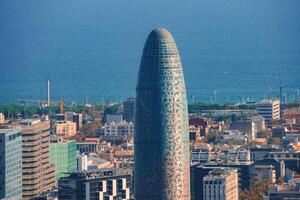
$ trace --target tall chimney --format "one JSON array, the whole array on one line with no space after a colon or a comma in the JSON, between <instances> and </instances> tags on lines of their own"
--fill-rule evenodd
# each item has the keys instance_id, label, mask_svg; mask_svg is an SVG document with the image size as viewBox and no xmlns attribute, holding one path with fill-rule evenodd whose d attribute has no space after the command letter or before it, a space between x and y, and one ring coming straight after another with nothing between
<instances>
[{"instance_id":1,"label":"tall chimney","mask_svg":"<svg viewBox=\"0 0 300 200\"><path fill-rule=\"evenodd\" d=\"M48 88L47 86L47 106L50 107L50 81L48 78L47 84Z\"/></svg>"}]
</instances>

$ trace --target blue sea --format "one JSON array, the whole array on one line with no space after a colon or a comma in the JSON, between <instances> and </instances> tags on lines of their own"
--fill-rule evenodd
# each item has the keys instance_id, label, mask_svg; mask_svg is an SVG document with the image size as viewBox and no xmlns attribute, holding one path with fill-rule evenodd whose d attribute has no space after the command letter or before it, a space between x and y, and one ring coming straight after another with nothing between
<instances>
[{"instance_id":1,"label":"blue sea","mask_svg":"<svg viewBox=\"0 0 300 200\"><path fill-rule=\"evenodd\" d=\"M172 32L180 52L187 86L188 98L197 101L211 101L224 102L229 101L236 102L242 99L258 99L278 96L280 83L283 87L283 92L288 94L289 99L299 98L300 80L300 0L154 0L19 0L1 0L0 5L0 104L16 102L20 99L47 99L47 79L51 79L51 99L57 99L61 97L66 101L82 102L85 97L91 102L100 102L108 100L119 101L135 94L139 63L144 43L149 32L156 27L165 27Z\"/></svg>"}]
</instances>

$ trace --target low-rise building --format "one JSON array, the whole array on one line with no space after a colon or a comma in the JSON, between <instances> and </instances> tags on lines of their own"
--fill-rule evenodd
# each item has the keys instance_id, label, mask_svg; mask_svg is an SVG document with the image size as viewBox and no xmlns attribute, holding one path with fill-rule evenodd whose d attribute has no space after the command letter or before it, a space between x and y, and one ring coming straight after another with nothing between
<instances>
[{"instance_id":1,"label":"low-rise building","mask_svg":"<svg viewBox=\"0 0 300 200\"><path fill-rule=\"evenodd\" d=\"M256 131L256 133L263 131L265 128L265 121L264 117L260 116L254 116L250 118L250 119L254 124Z\"/></svg>"},{"instance_id":2,"label":"low-rise building","mask_svg":"<svg viewBox=\"0 0 300 200\"><path fill-rule=\"evenodd\" d=\"M276 182L276 172L274 166L270 165L255 165L254 168L255 179L254 181L257 186L260 183L265 182L269 184L277 183Z\"/></svg>"},{"instance_id":3,"label":"low-rise building","mask_svg":"<svg viewBox=\"0 0 300 200\"><path fill-rule=\"evenodd\" d=\"M238 130L248 135L249 141L252 141L256 139L256 134L257 132L255 124L253 121L233 121L230 125L230 130Z\"/></svg>"},{"instance_id":4,"label":"low-rise building","mask_svg":"<svg viewBox=\"0 0 300 200\"><path fill-rule=\"evenodd\" d=\"M105 124L104 127L104 135L107 136L124 136L133 135L134 131L134 126L132 122L121 121L119 122L110 122Z\"/></svg>"},{"instance_id":5,"label":"low-rise building","mask_svg":"<svg viewBox=\"0 0 300 200\"><path fill-rule=\"evenodd\" d=\"M238 130L226 130L221 136L221 141L224 143L231 143L244 145L247 144L248 136L242 132Z\"/></svg>"},{"instance_id":6,"label":"low-rise building","mask_svg":"<svg viewBox=\"0 0 300 200\"><path fill-rule=\"evenodd\" d=\"M68 138L76 135L77 130L76 128L76 124L75 122L67 121L57 121L55 125L56 134L59 135L64 136Z\"/></svg>"},{"instance_id":7,"label":"low-rise building","mask_svg":"<svg viewBox=\"0 0 300 200\"><path fill-rule=\"evenodd\" d=\"M269 188L267 195L264 199L265 200L296 200L300 199L300 191L299 186L291 184L284 184L282 185L270 185Z\"/></svg>"},{"instance_id":8,"label":"low-rise building","mask_svg":"<svg viewBox=\"0 0 300 200\"><path fill-rule=\"evenodd\" d=\"M200 142L201 138L201 132L200 127L194 125L190 125L189 128L189 138L190 142Z\"/></svg>"},{"instance_id":9,"label":"low-rise building","mask_svg":"<svg viewBox=\"0 0 300 200\"><path fill-rule=\"evenodd\" d=\"M81 154L77 156L77 171L91 170L93 169L110 168L112 167L112 165L110 161L103 159L99 158L97 154L91 153L89 154Z\"/></svg>"}]
</instances>

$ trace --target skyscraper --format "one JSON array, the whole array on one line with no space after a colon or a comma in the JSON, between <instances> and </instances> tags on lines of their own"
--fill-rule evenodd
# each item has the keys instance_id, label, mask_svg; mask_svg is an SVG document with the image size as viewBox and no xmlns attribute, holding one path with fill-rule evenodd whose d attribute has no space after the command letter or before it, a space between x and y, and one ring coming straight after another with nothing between
<instances>
[{"instance_id":1,"label":"skyscraper","mask_svg":"<svg viewBox=\"0 0 300 200\"><path fill-rule=\"evenodd\" d=\"M185 83L180 58L175 42L170 32L162 28L157 28L150 33L145 44L141 61L136 92L135 133L135 162L134 183L135 200L190 200L189 146L188 129L188 116Z\"/></svg>"},{"instance_id":2,"label":"skyscraper","mask_svg":"<svg viewBox=\"0 0 300 200\"><path fill-rule=\"evenodd\" d=\"M45 119L27 119L18 123L19 127L22 131L22 195L22 199L27 200L38 196L44 191L52 189L55 185L55 170L54 166L50 164L49 159L50 128L50 121Z\"/></svg>"},{"instance_id":3,"label":"skyscraper","mask_svg":"<svg viewBox=\"0 0 300 200\"><path fill-rule=\"evenodd\" d=\"M17 129L0 129L0 199L13 200L22 200L22 142L21 131Z\"/></svg>"}]
</instances>

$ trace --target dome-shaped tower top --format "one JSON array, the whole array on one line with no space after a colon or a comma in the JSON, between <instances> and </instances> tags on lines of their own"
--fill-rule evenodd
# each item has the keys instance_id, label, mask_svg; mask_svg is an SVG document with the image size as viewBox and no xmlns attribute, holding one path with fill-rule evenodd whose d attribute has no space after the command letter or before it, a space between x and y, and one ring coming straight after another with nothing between
<instances>
[{"instance_id":1,"label":"dome-shaped tower top","mask_svg":"<svg viewBox=\"0 0 300 200\"><path fill-rule=\"evenodd\" d=\"M164 28L157 28L150 32L150 33L145 44L143 52L143 56L154 56L165 55L163 56L169 55L173 55L177 56L178 54L177 46L176 45L171 33L166 29Z\"/></svg>"}]
</instances>

